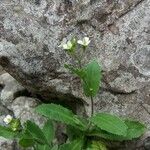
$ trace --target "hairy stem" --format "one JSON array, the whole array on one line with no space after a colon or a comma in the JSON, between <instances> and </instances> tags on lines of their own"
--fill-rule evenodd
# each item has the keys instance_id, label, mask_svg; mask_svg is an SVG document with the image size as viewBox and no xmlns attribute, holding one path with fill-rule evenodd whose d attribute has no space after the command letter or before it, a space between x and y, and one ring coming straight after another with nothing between
<instances>
[{"instance_id":1,"label":"hairy stem","mask_svg":"<svg viewBox=\"0 0 150 150\"><path fill-rule=\"evenodd\" d=\"M94 103L92 95L91 97L91 118L93 116L94 112Z\"/></svg>"},{"instance_id":2,"label":"hairy stem","mask_svg":"<svg viewBox=\"0 0 150 150\"><path fill-rule=\"evenodd\" d=\"M94 113L94 103L92 95L90 98L91 102L91 115L90 116L92 117ZM87 127L87 131L88 129L89 131L92 126L92 122L90 120Z\"/></svg>"}]
</instances>

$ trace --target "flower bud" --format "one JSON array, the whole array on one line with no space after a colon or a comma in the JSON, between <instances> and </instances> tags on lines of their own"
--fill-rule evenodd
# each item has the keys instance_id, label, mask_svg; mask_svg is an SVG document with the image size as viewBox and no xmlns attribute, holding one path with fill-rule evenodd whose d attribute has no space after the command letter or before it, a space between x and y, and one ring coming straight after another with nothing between
<instances>
[{"instance_id":1,"label":"flower bud","mask_svg":"<svg viewBox=\"0 0 150 150\"><path fill-rule=\"evenodd\" d=\"M13 119L14 118L10 115L8 115L4 118L4 122L7 124L10 124Z\"/></svg>"}]
</instances>

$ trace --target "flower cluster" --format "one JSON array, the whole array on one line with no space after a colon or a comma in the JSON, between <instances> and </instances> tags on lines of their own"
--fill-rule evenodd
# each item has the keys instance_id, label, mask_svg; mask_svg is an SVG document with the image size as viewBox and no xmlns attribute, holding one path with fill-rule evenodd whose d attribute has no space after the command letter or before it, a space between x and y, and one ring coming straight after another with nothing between
<instances>
[{"instance_id":1,"label":"flower cluster","mask_svg":"<svg viewBox=\"0 0 150 150\"><path fill-rule=\"evenodd\" d=\"M58 47L61 47L66 50L71 50L74 46L74 44L76 40L74 38L73 40L66 42L68 43L62 44ZM85 37L81 40L78 40L77 43L85 47L87 47L89 45L90 41L89 37Z\"/></svg>"}]
</instances>

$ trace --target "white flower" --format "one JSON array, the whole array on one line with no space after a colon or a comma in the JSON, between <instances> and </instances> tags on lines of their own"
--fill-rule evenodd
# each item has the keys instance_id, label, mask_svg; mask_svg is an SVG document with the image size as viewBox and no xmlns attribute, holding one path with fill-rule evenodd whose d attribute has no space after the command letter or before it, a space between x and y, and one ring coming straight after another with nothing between
<instances>
[{"instance_id":1,"label":"white flower","mask_svg":"<svg viewBox=\"0 0 150 150\"><path fill-rule=\"evenodd\" d=\"M63 47L63 49L68 50L72 48L73 44L72 45L71 41L69 41L65 44L62 44L58 47Z\"/></svg>"},{"instance_id":2,"label":"white flower","mask_svg":"<svg viewBox=\"0 0 150 150\"><path fill-rule=\"evenodd\" d=\"M4 121L7 125L8 124L12 121L13 117L11 115L7 115L4 119Z\"/></svg>"},{"instance_id":3,"label":"white flower","mask_svg":"<svg viewBox=\"0 0 150 150\"><path fill-rule=\"evenodd\" d=\"M88 46L90 42L89 37L84 37L83 40L78 40L77 43L84 46Z\"/></svg>"}]
</instances>

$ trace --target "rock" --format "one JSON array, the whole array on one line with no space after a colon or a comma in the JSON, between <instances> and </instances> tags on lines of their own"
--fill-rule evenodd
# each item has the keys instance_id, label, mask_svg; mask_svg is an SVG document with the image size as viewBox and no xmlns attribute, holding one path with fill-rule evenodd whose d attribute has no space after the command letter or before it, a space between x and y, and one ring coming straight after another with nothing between
<instances>
[{"instance_id":1,"label":"rock","mask_svg":"<svg viewBox=\"0 0 150 150\"><path fill-rule=\"evenodd\" d=\"M2 106L1 102L0 105L0 125L4 125L3 126L5 125L4 121L3 121L6 116L6 115L10 114L9 115L13 116L13 112L7 109L6 107Z\"/></svg>"},{"instance_id":2,"label":"rock","mask_svg":"<svg viewBox=\"0 0 150 150\"><path fill-rule=\"evenodd\" d=\"M132 62L136 68L137 68L140 73L145 75L146 76L150 76L150 63L149 65L150 59L150 46L147 46L143 47L139 50L135 51L137 52L133 54L131 58Z\"/></svg>"},{"instance_id":3,"label":"rock","mask_svg":"<svg viewBox=\"0 0 150 150\"><path fill-rule=\"evenodd\" d=\"M63 50L57 46L66 41L72 37L77 35L80 39L84 36L88 36L91 38L91 42L86 54L84 64L95 57L102 66L103 74L103 82L101 90L96 98L95 105L95 112L105 111L114 113L121 116L125 116L140 120L146 123L149 128L150 122L150 115L147 109L150 104L150 50L150 28L149 24L150 20L150 0L121 0L117 1L103 0L99 1L95 0L84 0L86 1L68 0L63 1L59 0L55 1L54 0L48 1L44 0L28 1L22 0L21 2L8 0L1 0L0 6L1 23L0 61L0 65L30 91L40 94L44 99L63 100L67 101L81 99L87 100L83 95L79 80L75 77L72 77L66 69L64 69L64 63L69 63L73 61L67 55ZM145 106L143 104L147 104L147 108L142 106ZM86 111L90 111L89 106Z\"/></svg>"},{"instance_id":4,"label":"rock","mask_svg":"<svg viewBox=\"0 0 150 150\"><path fill-rule=\"evenodd\" d=\"M6 140L6 139L0 137L0 149L3 150L13 150L14 148L14 142L10 140Z\"/></svg>"},{"instance_id":5,"label":"rock","mask_svg":"<svg viewBox=\"0 0 150 150\"><path fill-rule=\"evenodd\" d=\"M115 91L122 93L130 93L138 89L139 87L135 84L137 84L136 80L132 74L130 73L125 73L123 74L122 74L113 81L109 83L112 90Z\"/></svg>"},{"instance_id":6,"label":"rock","mask_svg":"<svg viewBox=\"0 0 150 150\"><path fill-rule=\"evenodd\" d=\"M150 137L149 137L145 140L144 145L145 150L149 150L150 148Z\"/></svg>"},{"instance_id":7,"label":"rock","mask_svg":"<svg viewBox=\"0 0 150 150\"><path fill-rule=\"evenodd\" d=\"M13 110L14 115L16 118L20 118L20 119L22 123L22 124L28 120L31 120L37 123L38 125L43 126L44 122L45 124L46 119L39 115L40 114L35 113L34 108L40 103L38 102L39 100L33 98L25 97L21 96L23 97L19 97L14 100L11 106L12 112Z\"/></svg>"},{"instance_id":8,"label":"rock","mask_svg":"<svg viewBox=\"0 0 150 150\"><path fill-rule=\"evenodd\" d=\"M14 99L22 93L22 95L25 91L25 88L18 83L12 76L7 73L5 73L1 75L0 78L0 86L2 86L3 87L0 93L0 99L2 104L8 108L10 108L10 106Z\"/></svg>"},{"instance_id":9,"label":"rock","mask_svg":"<svg viewBox=\"0 0 150 150\"><path fill-rule=\"evenodd\" d=\"M4 73L4 71L2 67L0 65L0 75Z\"/></svg>"}]
</instances>

